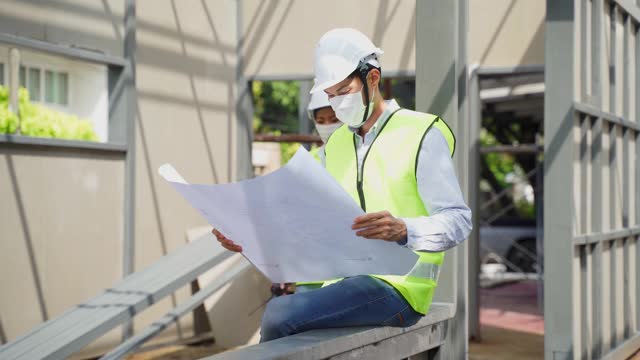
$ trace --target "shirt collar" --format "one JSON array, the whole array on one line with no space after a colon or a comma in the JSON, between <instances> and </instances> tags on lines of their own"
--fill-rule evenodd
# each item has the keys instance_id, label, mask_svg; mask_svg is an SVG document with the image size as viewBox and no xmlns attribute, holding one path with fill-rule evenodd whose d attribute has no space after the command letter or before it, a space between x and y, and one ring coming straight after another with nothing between
<instances>
[{"instance_id":1,"label":"shirt collar","mask_svg":"<svg viewBox=\"0 0 640 360\"><path fill-rule=\"evenodd\" d=\"M392 113L399 109L400 107L394 98L390 100L385 100L386 107L382 114L378 118L376 122L367 133L366 135L371 134L376 135L381 127L387 122L390 117ZM357 135L358 128L354 128L350 126L347 128L353 133Z\"/></svg>"}]
</instances>

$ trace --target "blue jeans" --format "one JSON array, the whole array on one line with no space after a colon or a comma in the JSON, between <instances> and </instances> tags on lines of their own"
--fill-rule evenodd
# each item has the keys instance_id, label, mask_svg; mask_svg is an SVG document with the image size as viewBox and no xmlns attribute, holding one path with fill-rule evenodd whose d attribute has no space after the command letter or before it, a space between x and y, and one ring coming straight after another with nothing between
<instances>
[{"instance_id":1,"label":"blue jeans","mask_svg":"<svg viewBox=\"0 0 640 360\"><path fill-rule=\"evenodd\" d=\"M405 327L413 325L421 318L422 314L415 312L399 292L390 285L379 279L364 275L348 278L323 288L299 292L295 294L273 298L268 304L262 319L261 332L261 342L263 342L314 329L360 326L382 326Z\"/></svg>"}]
</instances>

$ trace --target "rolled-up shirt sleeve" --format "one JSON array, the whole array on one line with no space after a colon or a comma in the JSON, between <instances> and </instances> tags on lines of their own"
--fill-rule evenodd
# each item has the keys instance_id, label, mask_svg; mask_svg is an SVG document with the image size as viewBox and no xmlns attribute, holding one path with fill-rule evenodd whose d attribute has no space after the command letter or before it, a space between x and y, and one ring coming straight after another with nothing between
<instances>
[{"instance_id":1,"label":"rolled-up shirt sleeve","mask_svg":"<svg viewBox=\"0 0 640 360\"><path fill-rule=\"evenodd\" d=\"M429 215L410 218L402 218L407 227L407 236L406 243L400 243L415 251L422 251L435 252L448 250L464 241L472 230L471 211L464 201L446 140L438 128L432 128L426 135L419 151L416 175L419 194Z\"/></svg>"}]
</instances>

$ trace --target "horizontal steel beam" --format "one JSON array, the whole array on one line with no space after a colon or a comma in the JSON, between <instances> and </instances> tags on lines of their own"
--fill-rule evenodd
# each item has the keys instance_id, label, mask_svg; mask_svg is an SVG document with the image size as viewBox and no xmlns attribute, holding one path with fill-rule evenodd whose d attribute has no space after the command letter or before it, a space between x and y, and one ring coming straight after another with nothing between
<instances>
[{"instance_id":1,"label":"horizontal steel beam","mask_svg":"<svg viewBox=\"0 0 640 360\"><path fill-rule=\"evenodd\" d=\"M5 33L0 33L0 43L31 49L51 54L58 55L74 60L78 60L100 64L107 65L125 67L127 63L124 58L110 55L95 51L67 46L28 38Z\"/></svg>"},{"instance_id":2,"label":"horizontal steel beam","mask_svg":"<svg viewBox=\"0 0 640 360\"><path fill-rule=\"evenodd\" d=\"M191 298L177 306L158 320L154 321L153 323L99 359L101 360L110 360L121 359L127 354L139 348L146 342L157 335L191 311L197 307L217 291L247 269L251 268L251 264L244 260L243 263L234 265L230 270L226 270L221 276L214 279L211 283L194 294Z\"/></svg>"},{"instance_id":3,"label":"horizontal steel beam","mask_svg":"<svg viewBox=\"0 0 640 360\"><path fill-rule=\"evenodd\" d=\"M610 123L616 124L626 128L632 129L636 131L640 131L640 124L629 121L624 118L608 112L603 111L590 105L584 104L585 103L574 102L574 109L579 112L596 118L600 118Z\"/></svg>"},{"instance_id":4,"label":"horizontal steel beam","mask_svg":"<svg viewBox=\"0 0 640 360\"><path fill-rule=\"evenodd\" d=\"M640 347L640 332L636 332L632 337L625 341L610 352L602 359L607 360L628 359L637 352Z\"/></svg>"},{"instance_id":5,"label":"horizontal steel beam","mask_svg":"<svg viewBox=\"0 0 640 360\"><path fill-rule=\"evenodd\" d=\"M255 134L252 141L259 142L284 142L288 143L292 142L307 143L323 143L320 137L315 135L297 134L271 135L259 134Z\"/></svg>"},{"instance_id":6,"label":"horizontal steel beam","mask_svg":"<svg viewBox=\"0 0 640 360\"><path fill-rule=\"evenodd\" d=\"M585 245L592 244L600 242L609 241L613 241L618 239L622 239L634 236L640 235L640 226L637 226L629 228L599 233L592 233L584 235L575 236L573 239L573 243L576 245Z\"/></svg>"},{"instance_id":7,"label":"horizontal steel beam","mask_svg":"<svg viewBox=\"0 0 640 360\"><path fill-rule=\"evenodd\" d=\"M247 75L247 80L250 81L302 81L313 80L314 76L312 72L307 73L300 73L268 75ZM415 78L415 70L405 70L398 71L396 70L386 71L382 68L382 78L406 78L410 79Z\"/></svg>"},{"instance_id":8,"label":"horizontal steel beam","mask_svg":"<svg viewBox=\"0 0 640 360\"><path fill-rule=\"evenodd\" d=\"M480 154L497 153L525 154L526 153L533 154L542 153L544 149L542 145L532 144L520 144L518 145L504 145L481 147L480 150Z\"/></svg>"},{"instance_id":9,"label":"horizontal steel beam","mask_svg":"<svg viewBox=\"0 0 640 360\"><path fill-rule=\"evenodd\" d=\"M497 77L516 76L534 74L544 74L544 65L535 65L528 65L508 67L479 67L476 71L478 75L484 78L487 77ZM313 73L308 73L265 75L247 75L247 79L250 81L286 81L309 80L313 80ZM386 71L383 67L382 72L382 77L407 78L415 78L415 70L394 70Z\"/></svg>"},{"instance_id":10,"label":"horizontal steel beam","mask_svg":"<svg viewBox=\"0 0 640 360\"><path fill-rule=\"evenodd\" d=\"M540 74L544 73L545 66L542 64L535 64L533 65L527 65L508 67L479 67L476 71L479 76L484 77L491 77L508 76L519 75L536 74Z\"/></svg>"},{"instance_id":11,"label":"horizontal steel beam","mask_svg":"<svg viewBox=\"0 0 640 360\"><path fill-rule=\"evenodd\" d=\"M60 139L35 137L16 135L10 135L2 134L0 137L0 149L4 146L11 145L58 148L77 150L84 150L104 152L127 153L127 145L125 144L114 143L108 142L109 143Z\"/></svg>"},{"instance_id":12,"label":"horizontal steel beam","mask_svg":"<svg viewBox=\"0 0 640 360\"><path fill-rule=\"evenodd\" d=\"M626 12L633 18L634 18L636 22L640 22L640 6L635 5L633 0L614 0L614 2Z\"/></svg>"}]
</instances>

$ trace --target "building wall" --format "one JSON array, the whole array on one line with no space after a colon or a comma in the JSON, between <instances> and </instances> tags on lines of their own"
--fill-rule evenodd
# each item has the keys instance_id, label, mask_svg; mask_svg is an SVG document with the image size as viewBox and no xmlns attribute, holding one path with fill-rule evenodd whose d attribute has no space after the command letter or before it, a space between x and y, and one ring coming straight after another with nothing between
<instances>
[{"instance_id":1,"label":"building wall","mask_svg":"<svg viewBox=\"0 0 640 360\"><path fill-rule=\"evenodd\" d=\"M189 181L205 183L229 182L234 176L237 158L235 144L236 52L235 1L170 1L138 0L137 5L137 79L135 229L135 270L140 270L188 241L186 234L190 228L206 225L206 221L157 175L157 168L164 163L172 163ZM56 316L64 310L93 296L122 277L123 245L124 156L120 154L107 155L82 150L62 151L27 146L22 150L0 143L0 260L0 271L5 275L0 283L0 325L7 340L15 339L44 320L38 302L45 303L47 319ZM91 49L122 57L124 1L116 0L89 2L81 0L61 1L17 1L1 0L0 32ZM184 289L136 317L135 329L141 329L190 295L190 290ZM187 315L180 323L180 329L170 328L165 333L165 339L192 335L193 318ZM91 347L92 351L112 346L121 336L118 329ZM28 247L33 249L39 281L34 278ZM35 289L37 281L43 289L40 300ZM9 176L8 166L15 166L14 177ZM20 186L20 200L15 195L15 186ZM24 207L24 216L17 210L21 201Z\"/></svg>"},{"instance_id":2,"label":"building wall","mask_svg":"<svg viewBox=\"0 0 640 360\"><path fill-rule=\"evenodd\" d=\"M95 295L120 277L122 266L122 233L123 219L121 214L124 185L124 166L120 155L89 153L57 149L15 147L0 143L0 236L0 307L0 324L8 341L25 333L44 320L56 316L73 305Z\"/></svg>"},{"instance_id":3,"label":"building wall","mask_svg":"<svg viewBox=\"0 0 640 360\"><path fill-rule=\"evenodd\" d=\"M484 66L492 66L507 67L519 65L544 64L544 21L546 9L545 1L533 0L469 0L469 37L468 42L469 64L478 64Z\"/></svg>"},{"instance_id":4,"label":"building wall","mask_svg":"<svg viewBox=\"0 0 640 360\"><path fill-rule=\"evenodd\" d=\"M333 0L318 2L283 0L242 0L243 50L246 76L275 77L285 76L312 77L314 47L318 39L327 31L336 27L353 27L368 35L374 43L385 51L382 60L383 72L415 72L415 0L361 0L347 1ZM537 0L469 0L469 63L487 66L510 66L530 64L542 64L544 60L544 24L545 2ZM434 49L433 56L437 56L438 49Z\"/></svg>"}]
</instances>

